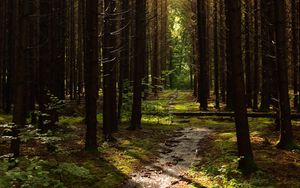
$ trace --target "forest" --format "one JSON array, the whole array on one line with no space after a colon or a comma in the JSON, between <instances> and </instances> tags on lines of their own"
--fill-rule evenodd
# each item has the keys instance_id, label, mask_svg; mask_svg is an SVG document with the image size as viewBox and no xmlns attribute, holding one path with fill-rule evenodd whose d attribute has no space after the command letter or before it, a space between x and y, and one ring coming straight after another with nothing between
<instances>
[{"instance_id":1,"label":"forest","mask_svg":"<svg viewBox=\"0 0 300 188\"><path fill-rule=\"evenodd\" d=\"M300 188L300 0L0 0L0 188L86 188L250 188Z\"/></svg>"}]
</instances>

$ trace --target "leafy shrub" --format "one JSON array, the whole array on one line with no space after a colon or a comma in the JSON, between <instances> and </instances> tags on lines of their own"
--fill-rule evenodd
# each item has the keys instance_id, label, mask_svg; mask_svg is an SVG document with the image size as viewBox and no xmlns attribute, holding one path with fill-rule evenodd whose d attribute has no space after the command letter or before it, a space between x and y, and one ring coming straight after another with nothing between
<instances>
[{"instance_id":1,"label":"leafy shrub","mask_svg":"<svg viewBox=\"0 0 300 188\"><path fill-rule=\"evenodd\" d=\"M62 188L66 187L66 182L69 181L75 180L77 181L87 179L91 179L92 177L89 170L85 168L80 167L73 163L65 163L57 164L51 163L47 161L36 158L28 159L30 158L25 158L18 160L10 160L6 159L1 163L0 170L0 188L12 187L31 188L51 187L56 188ZM10 168L15 165L17 167Z\"/></svg>"}]
</instances>

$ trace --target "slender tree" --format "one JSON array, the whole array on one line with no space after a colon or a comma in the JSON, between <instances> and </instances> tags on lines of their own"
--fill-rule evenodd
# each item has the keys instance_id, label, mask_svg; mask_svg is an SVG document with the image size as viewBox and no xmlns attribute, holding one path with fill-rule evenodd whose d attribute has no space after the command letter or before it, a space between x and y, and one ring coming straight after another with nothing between
<instances>
[{"instance_id":1,"label":"slender tree","mask_svg":"<svg viewBox=\"0 0 300 188\"><path fill-rule=\"evenodd\" d=\"M243 172L248 174L256 170L256 166L254 161L253 156L250 140L248 120L247 118L246 101L245 88L243 66L242 61L241 38L241 0L225 0L225 5L227 8L227 15L226 19L228 19L229 38L230 46L229 52L231 57L233 74L233 80L232 80L234 88L234 102L235 120L237 140L238 152L240 159L238 168Z\"/></svg>"},{"instance_id":2,"label":"slender tree","mask_svg":"<svg viewBox=\"0 0 300 188\"><path fill-rule=\"evenodd\" d=\"M253 108L254 110L258 110L258 104L259 86L260 88L259 81L259 33L259 15L258 17L259 9L259 4L258 0L254 0L254 54L254 71L253 80L254 78L253 85Z\"/></svg>"},{"instance_id":3,"label":"slender tree","mask_svg":"<svg viewBox=\"0 0 300 188\"><path fill-rule=\"evenodd\" d=\"M131 11L129 5L129 0L123 0L121 4L122 10L122 15L121 26L122 30L121 39L122 50L120 53L121 58L120 61L120 69L118 86L119 91L118 108L118 119L121 120L122 107L123 101L123 93L126 92L124 86L125 83L128 83L129 79L129 62L130 48L129 44L130 30L130 13Z\"/></svg>"},{"instance_id":4,"label":"slender tree","mask_svg":"<svg viewBox=\"0 0 300 188\"><path fill-rule=\"evenodd\" d=\"M261 32L262 40L261 38L262 48L262 82L261 103L260 110L265 111L269 111L271 103L272 91L272 76L273 66L276 66L276 64L272 64L275 62L275 56L274 49L275 47L273 42L274 40L274 29L273 24L274 26L273 9L274 5L273 0L265 0L261 1Z\"/></svg>"},{"instance_id":5,"label":"slender tree","mask_svg":"<svg viewBox=\"0 0 300 188\"><path fill-rule=\"evenodd\" d=\"M158 11L157 13L158 7L158 0L154 0L153 9L153 17L154 15L153 22L153 26L154 28L153 33L152 56L153 54L152 61L152 68L151 66L152 74L151 72L152 78L152 89L155 97L159 96L158 95L159 76L159 36L158 17Z\"/></svg>"},{"instance_id":6,"label":"slender tree","mask_svg":"<svg viewBox=\"0 0 300 188\"><path fill-rule=\"evenodd\" d=\"M143 68L143 64L146 64L147 55L146 46L147 48L146 37L146 0L136 0L136 12L135 43L134 47L135 51L134 66L134 82L132 111L131 120L131 125L128 129L134 130L138 128L139 130L141 127L141 119L142 115L141 111L142 93L143 89L142 86Z\"/></svg>"},{"instance_id":7,"label":"slender tree","mask_svg":"<svg viewBox=\"0 0 300 188\"><path fill-rule=\"evenodd\" d=\"M298 34L297 15L297 8L296 6L297 2L293 0L291 1L292 19L292 39L293 37L292 44L292 56L293 74L293 83L294 95L293 99L294 103L294 108L297 109L298 105L299 95L298 97L299 78L298 72L299 54L298 55L299 51L298 50L299 46L298 41L299 43Z\"/></svg>"},{"instance_id":8,"label":"slender tree","mask_svg":"<svg viewBox=\"0 0 300 188\"><path fill-rule=\"evenodd\" d=\"M13 132L13 137L11 144L11 151L14 155L14 157L18 157L20 153L20 140L18 136L19 132L19 129L24 127L26 123L26 88L27 80L26 64L30 62L28 56L26 56L26 51L28 50L28 46L30 46L30 28L26 26L29 24L29 18L32 13L33 2L28 0L18 0L13 2L12 11L14 11L14 23L15 36L13 37L18 37L18 40L16 40L15 48L14 53L15 51L15 57L14 55L15 61L14 72L16 73L14 79L14 98L13 121L14 125Z\"/></svg>"},{"instance_id":9,"label":"slender tree","mask_svg":"<svg viewBox=\"0 0 300 188\"><path fill-rule=\"evenodd\" d=\"M86 27L85 36L84 56L85 84L85 90L86 112L86 117L85 119L87 127L86 131L85 150L97 150L97 110L98 88L98 60L99 56L98 47L98 0L86 0L85 5L86 9L85 14L85 29Z\"/></svg>"},{"instance_id":10,"label":"slender tree","mask_svg":"<svg viewBox=\"0 0 300 188\"><path fill-rule=\"evenodd\" d=\"M209 69L207 55L207 41L208 43L207 36L207 17L206 19L207 14L206 9L207 11L207 1L199 0L197 2L197 8L198 14L197 12L198 33L199 53L199 63L198 88L199 92L198 94L200 105L200 109L205 110L207 110L208 104L209 83Z\"/></svg>"},{"instance_id":11,"label":"slender tree","mask_svg":"<svg viewBox=\"0 0 300 188\"><path fill-rule=\"evenodd\" d=\"M219 30L218 11L218 0L214 0L214 75L215 99L215 107L218 109L220 107L219 90Z\"/></svg>"},{"instance_id":12,"label":"slender tree","mask_svg":"<svg viewBox=\"0 0 300 188\"><path fill-rule=\"evenodd\" d=\"M228 16L226 16L230 14L229 11L230 11L226 5L226 1L225 4L226 26L227 30L226 31L226 106L227 110L233 110L233 105L234 93L233 95L234 88L232 80L234 80L234 78L232 75L233 70L232 65L231 55L230 51L231 47L231 43L229 34L230 34L228 29L230 24L230 20Z\"/></svg>"},{"instance_id":13,"label":"slender tree","mask_svg":"<svg viewBox=\"0 0 300 188\"><path fill-rule=\"evenodd\" d=\"M220 86L222 102L226 103L226 27L224 11L224 0L220 0L219 6L220 22L219 21L220 27L220 67L221 72L220 79Z\"/></svg>"},{"instance_id":14,"label":"slender tree","mask_svg":"<svg viewBox=\"0 0 300 188\"><path fill-rule=\"evenodd\" d=\"M113 140L112 136L112 132L117 130L117 120L116 87L116 69L117 57L115 51L116 37L114 32L116 31L116 0L104 0L104 25L103 42L102 40L103 47L102 51L103 65L103 131L106 140L111 141Z\"/></svg>"},{"instance_id":15,"label":"slender tree","mask_svg":"<svg viewBox=\"0 0 300 188\"><path fill-rule=\"evenodd\" d=\"M250 47L251 49L250 42L251 42L250 39L251 26L250 22L251 18L250 7L251 1L245 1L245 12L244 14L245 18L244 29L245 27L244 33L245 31L245 59L246 79L246 90L247 102L247 106L251 108L253 107L252 98L252 90L253 86L252 81L252 71L251 69L252 65L251 56L251 52Z\"/></svg>"},{"instance_id":16,"label":"slender tree","mask_svg":"<svg viewBox=\"0 0 300 188\"><path fill-rule=\"evenodd\" d=\"M288 60L287 51L287 34L286 27L287 23L286 19L287 15L286 10L286 5L284 1L280 0L274 0L275 6L276 30L276 43L278 70L278 75L279 89L280 111L280 126L281 124L280 131L281 133L279 142L277 146L284 149L290 149L293 145L293 137L291 120L290 111L290 105L288 84L288 67L287 58Z\"/></svg>"}]
</instances>

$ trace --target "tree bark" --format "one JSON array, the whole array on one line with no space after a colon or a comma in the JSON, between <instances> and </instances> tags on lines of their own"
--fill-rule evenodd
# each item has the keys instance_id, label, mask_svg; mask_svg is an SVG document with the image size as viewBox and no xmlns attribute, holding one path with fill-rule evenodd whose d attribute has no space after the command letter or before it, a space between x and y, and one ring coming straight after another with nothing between
<instances>
[{"instance_id":1,"label":"tree bark","mask_svg":"<svg viewBox=\"0 0 300 188\"><path fill-rule=\"evenodd\" d=\"M214 0L214 86L215 92L214 90L215 96L215 108L218 109L220 108L219 89L219 32L218 28L219 30L218 24L219 26L218 15L218 0Z\"/></svg>"},{"instance_id":2,"label":"tree bark","mask_svg":"<svg viewBox=\"0 0 300 188\"><path fill-rule=\"evenodd\" d=\"M293 99L294 105L292 106L296 109L298 108L299 92L298 94L299 80L298 66L299 61L299 57L298 53L299 49L299 46L298 41L299 43L298 34L298 26L300 25L297 25L297 12L296 1L292 0L291 2L292 16L292 57L293 75L293 85L294 95Z\"/></svg>"},{"instance_id":3,"label":"tree bark","mask_svg":"<svg viewBox=\"0 0 300 188\"><path fill-rule=\"evenodd\" d=\"M280 109L280 120L281 128L280 133L280 138L279 142L277 146L283 149L290 149L293 144L293 137L291 121L290 106L289 94L288 87L289 86L288 79L288 67L287 58L288 60L287 51L287 42L286 19L286 6L285 1L279 0L274 0L275 6L276 30L276 43L278 70L279 91Z\"/></svg>"},{"instance_id":4,"label":"tree bark","mask_svg":"<svg viewBox=\"0 0 300 188\"><path fill-rule=\"evenodd\" d=\"M136 35L135 40L135 48L134 71L134 78L133 99L132 110L131 121L131 125L130 129L134 130L138 128L139 130L141 127L141 119L142 115L141 111L142 93L143 89L142 86L143 68L143 64L146 64L147 58L147 53L146 49L147 45L146 40L147 40L146 35L146 0L136 0L136 25L135 30L136 28L135 35Z\"/></svg>"},{"instance_id":5,"label":"tree bark","mask_svg":"<svg viewBox=\"0 0 300 188\"><path fill-rule=\"evenodd\" d=\"M250 141L249 128L247 116L246 101L244 80L244 76L242 60L241 41L241 0L225 0L225 5L227 8L227 14L229 34L228 36L229 38L230 46L229 50L232 63L233 77L234 79L232 80L234 88L234 103L235 119L237 139L238 152L240 159L238 168L244 173L248 174L256 170L256 166L254 162L252 150Z\"/></svg>"},{"instance_id":6,"label":"tree bark","mask_svg":"<svg viewBox=\"0 0 300 188\"><path fill-rule=\"evenodd\" d=\"M259 33L259 19L258 15L259 11L259 5L258 0L254 0L254 34L254 63L253 88L253 110L258 110L258 98L260 85L259 78Z\"/></svg>"},{"instance_id":7,"label":"tree bark","mask_svg":"<svg viewBox=\"0 0 300 188\"><path fill-rule=\"evenodd\" d=\"M131 11L129 5L129 0L123 0L121 5L122 7L122 17L121 26L122 30L121 39L122 50L120 54L120 70L118 86L119 87L118 106L118 118L119 122L121 120L122 110L124 92L125 92L124 84L129 82L129 57L130 53L129 40L130 34L129 30L130 26L130 13Z\"/></svg>"},{"instance_id":8,"label":"tree bark","mask_svg":"<svg viewBox=\"0 0 300 188\"><path fill-rule=\"evenodd\" d=\"M250 34L251 30L250 19L251 19L250 6L251 1L245 1L245 32L245 58L246 76L246 91L247 103L247 107L251 108L253 107L252 98L252 90L253 86L252 81L252 73L251 68L252 66L250 46Z\"/></svg>"},{"instance_id":9,"label":"tree bark","mask_svg":"<svg viewBox=\"0 0 300 188\"><path fill-rule=\"evenodd\" d=\"M273 0L265 0L261 1L261 30L262 40L261 38L262 44L262 82L261 103L260 110L263 111L269 111L271 103L272 91L272 76L273 66L273 62L275 62L275 54L274 49L275 47L273 43L274 39L274 31L273 24L274 26L273 10L272 12L274 5L272 1Z\"/></svg>"},{"instance_id":10,"label":"tree bark","mask_svg":"<svg viewBox=\"0 0 300 188\"><path fill-rule=\"evenodd\" d=\"M229 17L230 11L226 5L226 0L225 1L225 6L226 24L226 29L227 27L226 36L226 79L226 109L229 110L233 110L234 106L233 103L234 95L233 90L234 92L234 88L232 80L236 79L232 76L233 72L231 55L230 51L231 47L231 43L229 33L228 27L229 28L231 23L230 22Z\"/></svg>"},{"instance_id":11,"label":"tree bark","mask_svg":"<svg viewBox=\"0 0 300 188\"><path fill-rule=\"evenodd\" d=\"M33 4L32 1L24 0L18 0L13 2L13 9L15 17L14 18L15 25L14 29L16 35L12 36L17 38L15 46L15 54L14 58L16 63L14 67L15 76L14 81L14 98L13 121L14 125L13 132L13 137L10 148L12 153L14 154L14 157L19 157L20 153L20 140L18 136L20 129L24 127L26 123L26 113L27 115L26 106L26 88L27 80L26 63L29 63L28 58L26 58L26 51L28 50L28 46L30 46L30 27L26 27L28 26Z\"/></svg>"},{"instance_id":12,"label":"tree bark","mask_svg":"<svg viewBox=\"0 0 300 188\"><path fill-rule=\"evenodd\" d=\"M158 26L158 11L157 13L158 5L158 0L154 0L153 9L153 17L154 15L153 25L154 29L153 34L153 42L152 46L153 50L152 66L151 70L152 70L151 76L152 80L152 91L155 97L158 97L158 93L159 77L159 48L158 44L159 36L158 31L159 33Z\"/></svg>"},{"instance_id":13,"label":"tree bark","mask_svg":"<svg viewBox=\"0 0 300 188\"><path fill-rule=\"evenodd\" d=\"M199 62L200 66L199 67L200 69L198 77L198 82L199 86L198 88L199 92L198 94L200 105L200 109L203 110L207 110L208 106L209 81L209 68L207 54L207 41L208 43L207 36L208 38L207 31L207 17L206 19L207 14L206 9L207 11L207 2L202 0L198 0L197 2L197 6L198 14L197 12L198 33L199 53Z\"/></svg>"},{"instance_id":14,"label":"tree bark","mask_svg":"<svg viewBox=\"0 0 300 188\"><path fill-rule=\"evenodd\" d=\"M97 150L97 110L98 88L98 59L99 55L98 48L98 0L86 0L85 4L86 8L85 15L85 21L86 25L85 26L86 30L85 35L85 50L84 54L85 86L85 90L86 112L86 117L85 119L87 128L86 131L85 150Z\"/></svg>"},{"instance_id":15,"label":"tree bark","mask_svg":"<svg viewBox=\"0 0 300 188\"><path fill-rule=\"evenodd\" d=\"M104 25L103 48L102 54L103 62L103 132L105 139L109 141L113 139L112 136L112 132L117 131L117 120L116 87L116 70L117 64L115 51L115 47L116 42L114 33L116 30L116 0L104 0L104 12L105 10Z\"/></svg>"}]
</instances>

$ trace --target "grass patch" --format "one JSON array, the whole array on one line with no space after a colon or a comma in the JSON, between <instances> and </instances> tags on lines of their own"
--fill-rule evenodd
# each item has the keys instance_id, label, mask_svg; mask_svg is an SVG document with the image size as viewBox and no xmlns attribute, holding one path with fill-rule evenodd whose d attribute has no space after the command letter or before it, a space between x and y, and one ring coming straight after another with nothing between
<instances>
[{"instance_id":1,"label":"grass patch","mask_svg":"<svg viewBox=\"0 0 300 188\"><path fill-rule=\"evenodd\" d=\"M0 114L0 124L3 124L8 123L12 121L12 116L10 115Z\"/></svg>"},{"instance_id":2,"label":"grass patch","mask_svg":"<svg viewBox=\"0 0 300 188\"><path fill-rule=\"evenodd\" d=\"M278 150L275 145L279 135L276 133L272 132L274 124L273 120L269 118L249 118L249 123L251 131L251 138L255 159L259 169L257 172L247 177L242 176L240 172L236 170L238 162L237 155L235 130L234 123L230 120L223 121L212 117L208 119L204 118L197 119L193 119L193 124L216 129L211 138L202 141L200 145L204 145L202 149L204 152L200 155L204 157L199 163L194 165L191 169L191 173L202 185L210 185L207 187L299 187L300 182L299 178L300 170L299 166L300 156L299 154L292 151L286 151ZM296 135L296 140L299 138Z\"/></svg>"}]
</instances>

